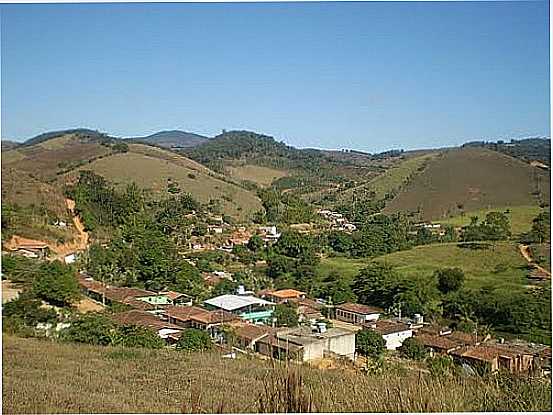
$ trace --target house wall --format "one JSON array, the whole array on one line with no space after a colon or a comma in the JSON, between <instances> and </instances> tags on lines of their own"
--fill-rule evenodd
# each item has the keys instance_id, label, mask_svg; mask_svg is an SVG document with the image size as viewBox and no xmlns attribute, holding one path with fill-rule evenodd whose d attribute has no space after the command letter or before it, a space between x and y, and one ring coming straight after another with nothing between
<instances>
[{"instance_id":1,"label":"house wall","mask_svg":"<svg viewBox=\"0 0 553 415\"><path fill-rule=\"evenodd\" d=\"M355 333L354 333L344 335L330 338L327 340L326 349L327 350L333 353L353 359L355 354Z\"/></svg>"},{"instance_id":2,"label":"house wall","mask_svg":"<svg viewBox=\"0 0 553 415\"><path fill-rule=\"evenodd\" d=\"M395 350L401 346L406 339L413 336L413 330L406 330L405 331L394 333L387 334L382 336L386 343L386 348L389 350Z\"/></svg>"},{"instance_id":3,"label":"house wall","mask_svg":"<svg viewBox=\"0 0 553 415\"><path fill-rule=\"evenodd\" d=\"M326 347L326 343L322 341L320 342L315 342L305 345L303 351L303 361L306 361L318 359L322 359L324 355L324 351Z\"/></svg>"},{"instance_id":4,"label":"house wall","mask_svg":"<svg viewBox=\"0 0 553 415\"><path fill-rule=\"evenodd\" d=\"M362 324L368 321L374 321L378 320L380 313L364 314L355 313L343 310L338 308L335 313L336 320L338 320L355 324Z\"/></svg>"}]
</instances>

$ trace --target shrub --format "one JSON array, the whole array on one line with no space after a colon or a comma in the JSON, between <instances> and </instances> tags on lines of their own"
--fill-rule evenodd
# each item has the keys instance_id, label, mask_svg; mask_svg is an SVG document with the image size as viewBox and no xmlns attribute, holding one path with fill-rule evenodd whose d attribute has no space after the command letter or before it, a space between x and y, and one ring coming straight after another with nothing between
<instances>
[{"instance_id":1,"label":"shrub","mask_svg":"<svg viewBox=\"0 0 553 415\"><path fill-rule=\"evenodd\" d=\"M405 357L416 360L422 360L426 355L426 351L424 347L416 338L412 337L405 340L402 345L399 349L400 353Z\"/></svg>"},{"instance_id":2,"label":"shrub","mask_svg":"<svg viewBox=\"0 0 553 415\"><path fill-rule=\"evenodd\" d=\"M70 305L75 299L79 298L79 290L77 281L72 268L56 260L52 262L41 265L38 270L37 277L33 283L32 291L37 297L56 305L63 306Z\"/></svg>"},{"instance_id":3,"label":"shrub","mask_svg":"<svg viewBox=\"0 0 553 415\"><path fill-rule=\"evenodd\" d=\"M65 341L98 345L111 345L116 337L116 329L114 323L105 315L97 313L90 313L85 315L80 316L70 324L71 326L63 330L60 334L60 338Z\"/></svg>"},{"instance_id":4,"label":"shrub","mask_svg":"<svg viewBox=\"0 0 553 415\"><path fill-rule=\"evenodd\" d=\"M462 269L458 268L445 268L443 269L437 270L435 274L438 280L438 288L442 293L446 293L459 290L462 286L464 282L464 273Z\"/></svg>"},{"instance_id":5,"label":"shrub","mask_svg":"<svg viewBox=\"0 0 553 415\"><path fill-rule=\"evenodd\" d=\"M34 327L39 323L55 322L57 316L54 310L49 309L45 309L42 305L41 301L35 298L29 293L22 293L18 298L4 304L2 312L3 316L9 318L13 318L12 323L16 324L16 320L22 324L30 327Z\"/></svg>"},{"instance_id":6,"label":"shrub","mask_svg":"<svg viewBox=\"0 0 553 415\"><path fill-rule=\"evenodd\" d=\"M212 346L211 338L207 332L197 329L190 328L183 330L182 334L176 345L176 349L179 350L190 351L188 352L210 350Z\"/></svg>"},{"instance_id":7,"label":"shrub","mask_svg":"<svg viewBox=\"0 0 553 415\"><path fill-rule=\"evenodd\" d=\"M275 308L274 317L276 321L277 326L296 327L298 324L298 315L296 309L288 305L282 304L278 304Z\"/></svg>"},{"instance_id":8,"label":"shrub","mask_svg":"<svg viewBox=\"0 0 553 415\"><path fill-rule=\"evenodd\" d=\"M383 354L385 347L385 342L382 336L374 331L368 329L364 329L356 333L356 350L362 355L375 358Z\"/></svg>"},{"instance_id":9,"label":"shrub","mask_svg":"<svg viewBox=\"0 0 553 415\"><path fill-rule=\"evenodd\" d=\"M152 330L147 328L134 325L125 325L117 328L117 335L114 344L126 347L141 347L154 349L158 349L164 346L163 340Z\"/></svg>"}]
</instances>

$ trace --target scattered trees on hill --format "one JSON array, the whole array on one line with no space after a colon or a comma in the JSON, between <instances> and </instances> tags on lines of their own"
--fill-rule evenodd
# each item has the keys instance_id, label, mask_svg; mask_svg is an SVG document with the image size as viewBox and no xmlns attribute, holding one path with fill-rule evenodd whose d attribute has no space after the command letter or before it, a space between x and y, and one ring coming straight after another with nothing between
<instances>
[{"instance_id":1,"label":"scattered trees on hill","mask_svg":"<svg viewBox=\"0 0 553 415\"><path fill-rule=\"evenodd\" d=\"M482 222L478 223L478 216L471 217L471 223L467 226L463 227L462 240L465 241L471 241L488 240L492 241L508 239L511 235L511 228L509 218L505 213L499 212L489 212Z\"/></svg>"}]
</instances>

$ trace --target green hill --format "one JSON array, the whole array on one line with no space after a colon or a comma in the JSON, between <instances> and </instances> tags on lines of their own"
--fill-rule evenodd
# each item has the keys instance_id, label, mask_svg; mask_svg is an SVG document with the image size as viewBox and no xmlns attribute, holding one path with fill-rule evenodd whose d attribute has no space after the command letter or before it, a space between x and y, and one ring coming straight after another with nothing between
<instances>
[{"instance_id":1,"label":"green hill","mask_svg":"<svg viewBox=\"0 0 553 415\"><path fill-rule=\"evenodd\" d=\"M97 135L83 133L79 131L34 140L34 144L21 147L2 153L2 168L18 170L39 183L50 184L60 192L66 182L73 180L79 170L91 170L101 175L114 184L121 185L133 182L150 191L155 198L170 197L169 186L175 191L190 192L198 201L207 203L211 199L219 199L224 213L239 219L245 219L263 207L255 194L225 179L225 177L212 171L206 167L177 153L144 144L128 144L121 140L113 139L104 139ZM12 175L12 179L17 181L18 177Z\"/></svg>"},{"instance_id":2,"label":"green hill","mask_svg":"<svg viewBox=\"0 0 553 415\"><path fill-rule=\"evenodd\" d=\"M414 213L422 220L438 220L481 209L501 208L519 206L538 205L540 201L549 201L550 173L534 167L522 161L498 152L482 148L468 148L448 150L432 160L421 174L415 176L410 182L384 209L384 213L391 213L401 211Z\"/></svg>"}]
</instances>

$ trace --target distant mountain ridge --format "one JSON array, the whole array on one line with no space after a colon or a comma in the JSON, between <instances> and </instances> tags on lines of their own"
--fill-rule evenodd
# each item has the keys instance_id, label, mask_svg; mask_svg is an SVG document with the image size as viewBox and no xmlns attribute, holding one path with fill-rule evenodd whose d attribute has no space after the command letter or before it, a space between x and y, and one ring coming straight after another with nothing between
<instances>
[{"instance_id":1,"label":"distant mountain ridge","mask_svg":"<svg viewBox=\"0 0 553 415\"><path fill-rule=\"evenodd\" d=\"M23 146L30 146L34 145L59 137L71 134L77 134L89 138L93 139L108 140L115 140L107 134L99 132L98 130L94 130L86 128L74 128L76 129L71 129L55 131L48 132L40 134L27 140L22 143Z\"/></svg>"},{"instance_id":2,"label":"distant mountain ridge","mask_svg":"<svg viewBox=\"0 0 553 415\"><path fill-rule=\"evenodd\" d=\"M136 137L127 139L136 142L140 142L157 145L162 147L173 148L188 148L200 145L208 141L209 137L204 136L197 134L179 130L168 130L166 131L162 131L143 137Z\"/></svg>"}]
</instances>

